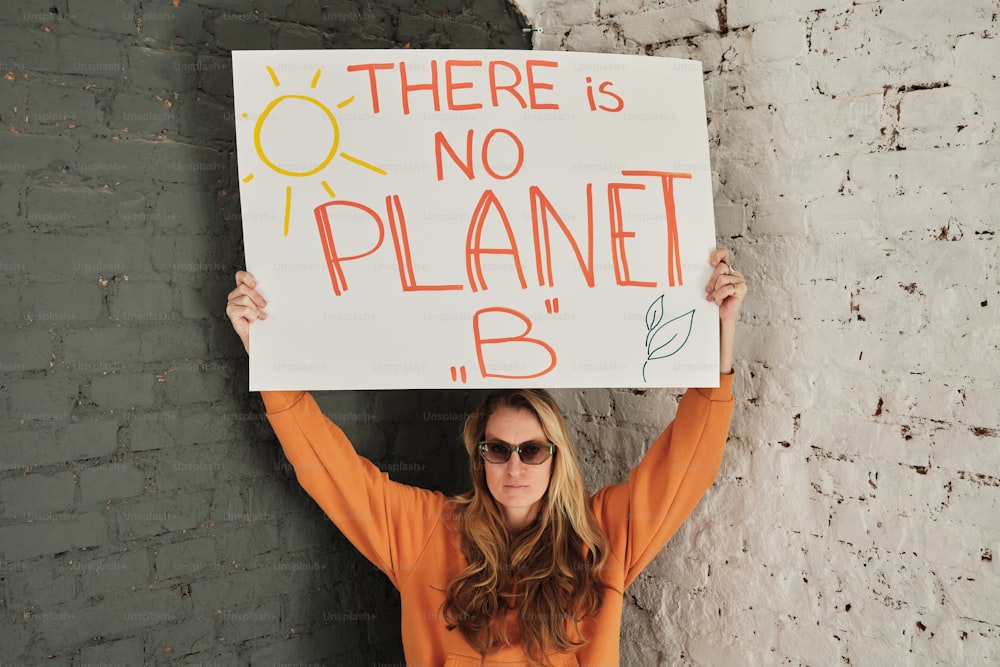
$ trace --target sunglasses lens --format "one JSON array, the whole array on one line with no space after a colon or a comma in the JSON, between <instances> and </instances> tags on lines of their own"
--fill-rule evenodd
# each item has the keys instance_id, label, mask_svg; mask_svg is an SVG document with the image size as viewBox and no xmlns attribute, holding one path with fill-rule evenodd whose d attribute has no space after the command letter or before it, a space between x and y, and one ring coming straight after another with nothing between
<instances>
[{"instance_id":1,"label":"sunglasses lens","mask_svg":"<svg viewBox=\"0 0 1000 667\"><path fill-rule=\"evenodd\" d=\"M540 444L531 443L520 446L519 453L523 462L529 464L538 464L542 462L548 457L549 453L548 447Z\"/></svg>"},{"instance_id":2,"label":"sunglasses lens","mask_svg":"<svg viewBox=\"0 0 1000 667\"><path fill-rule=\"evenodd\" d=\"M504 463L511 457L511 449L503 443L495 442L484 442L482 449L483 455L486 460L491 463Z\"/></svg>"}]
</instances>

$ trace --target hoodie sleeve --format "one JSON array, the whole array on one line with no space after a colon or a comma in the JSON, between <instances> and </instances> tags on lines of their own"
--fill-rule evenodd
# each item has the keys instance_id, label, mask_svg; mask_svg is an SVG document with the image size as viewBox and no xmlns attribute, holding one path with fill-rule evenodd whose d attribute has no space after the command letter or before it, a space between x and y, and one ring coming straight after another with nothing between
<instances>
[{"instance_id":1,"label":"hoodie sleeve","mask_svg":"<svg viewBox=\"0 0 1000 667\"><path fill-rule=\"evenodd\" d=\"M267 416L301 485L357 549L377 567L387 574L397 588L408 572L412 572L417 558L440 520L445 500L443 494L395 482L368 460L358 455L343 431L324 415L310 393L289 391L261 391L267 411Z\"/></svg>"},{"instance_id":2,"label":"hoodie sleeve","mask_svg":"<svg viewBox=\"0 0 1000 667\"><path fill-rule=\"evenodd\" d=\"M597 520L609 538L611 554L623 564L626 587L659 552L688 516L714 481L721 463L734 405L731 387L734 374L720 376L720 388L689 389L681 399L675 418L656 440L638 465L630 471L627 481L603 488L593 496L592 505Z\"/></svg>"}]
</instances>

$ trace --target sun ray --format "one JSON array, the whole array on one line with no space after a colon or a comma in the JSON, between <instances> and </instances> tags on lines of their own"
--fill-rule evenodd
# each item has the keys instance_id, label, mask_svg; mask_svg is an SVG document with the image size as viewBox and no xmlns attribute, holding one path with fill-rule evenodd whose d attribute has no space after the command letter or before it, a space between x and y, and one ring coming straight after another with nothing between
<instances>
[{"instance_id":1,"label":"sun ray","mask_svg":"<svg viewBox=\"0 0 1000 667\"><path fill-rule=\"evenodd\" d=\"M275 87L279 87L281 85L274 71L271 66L266 66L267 71L270 76Z\"/></svg>"},{"instance_id":2,"label":"sun ray","mask_svg":"<svg viewBox=\"0 0 1000 667\"><path fill-rule=\"evenodd\" d=\"M284 227L283 235L287 237L289 229L289 223L291 207L292 187L290 186L286 186L286 200L285 204Z\"/></svg>"},{"instance_id":3,"label":"sun ray","mask_svg":"<svg viewBox=\"0 0 1000 667\"><path fill-rule=\"evenodd\" d=\"M317 69L317 70L311 82L310 86L311 88L315 88L317 84L321 74L321 70Z\"/></svg>"},{"instance_id":4,"label":"sun ray","mask_svg":"<svg viewBox=\"0 0 1000 667\"><path fill-rule=\"evenodd\" d=\"M337 104L337 108L342 108L350 104L354 101L355 97L356 96L352 96Z\"/></svg>"},{"instance_id":5,"label":"sun ray","mask_svg":"<svg viewBox=\"0 0 1000 667\"><path fill-rule=\"evenodd\" d=\"M243 180L243 182L248 183L253 180L255 174L251 173L241 180Z\"/></svg>"},{"instance_id":6,"label":"sun ray","mask_svg":"<svg viewBox=\"0 0 1000 667\"><path fill-rule=\"evenodd\" d=\"M360 159L343 152L341 152L340 156L352 162L382 175L388 175L385 170L364 161Z\"/></svg>"},{"instance_id":7,"label":"sun ray","mask_svg":"<svg viewBox=\"0 0 1000 667\"><path fill-rule=\"evenodd\" d=\"M335 198L336 196L335 192L332 189L326 181L321 181L321 184L331 198Z\"/></svg>"}]
</instances>

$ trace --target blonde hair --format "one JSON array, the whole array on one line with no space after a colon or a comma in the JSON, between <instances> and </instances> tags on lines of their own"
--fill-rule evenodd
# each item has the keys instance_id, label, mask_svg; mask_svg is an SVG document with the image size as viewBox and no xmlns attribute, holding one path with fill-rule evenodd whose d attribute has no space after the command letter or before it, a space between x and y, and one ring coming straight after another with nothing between
<instances>
[{"instance_id":1,"label":"blonde hair","mask_svg":"<svg viewBox=\"0 0 1000 667\"><path fill-rule=\"evenodd\" d=\"M457 628L471 646L484 656L512 643L506 627L507 598L513 595L517 602L520 643L534 665L545 664L545 655L551 651L569 652L587 643L580 622L599 611L607 587L599 577L608 553L607 539L591 511L576 454L564 418L553 398L545 390L524 389L493 392L465 422L463 438L469 457L473 490L452 499L458 516L463 552L469 564L449 585L443 611L449 630ZM476 448L484 438L487 422L494 412L503 407L528 410L537 418L547 439L557 446L553 457L549 485L542 498L538 518L521 533L511 537L497 503L487 487L484 464Z\"/></svg>"}]
</instances>

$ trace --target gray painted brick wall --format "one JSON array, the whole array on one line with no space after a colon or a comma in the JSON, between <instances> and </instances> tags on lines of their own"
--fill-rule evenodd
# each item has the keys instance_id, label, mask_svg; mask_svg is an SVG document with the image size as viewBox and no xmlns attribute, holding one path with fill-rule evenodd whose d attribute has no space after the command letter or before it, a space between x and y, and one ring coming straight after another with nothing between
<instances>
[{"instance_id":1,"label":"gray painted brick wall","mask_svg":"<svg viewBox=\"0 0 1000 667\"><path fill-rule=\"evenodd\" d=\"M260 397L247 393L246 358L222 313L234 271L243 265L232 111L230 49L345 48L530 48L521 17L501 0L366 3L310 0L17 0L5 2L0 34L0 443L0 660L4 665L277 664L368 665L402 663L398 597L386 578L358 554L299 487L263 415ZM466 481L457 436L461 416L480 398L475 392L329 392L318 397L325 411L394 479L456 493Z\"/></svg>"}]
</instances>

